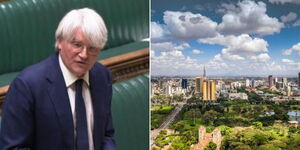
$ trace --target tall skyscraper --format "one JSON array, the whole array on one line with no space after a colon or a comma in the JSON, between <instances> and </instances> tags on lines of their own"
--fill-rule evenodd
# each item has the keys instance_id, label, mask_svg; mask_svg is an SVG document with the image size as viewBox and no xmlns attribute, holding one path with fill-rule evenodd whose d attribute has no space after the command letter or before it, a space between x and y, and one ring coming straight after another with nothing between
<instances>
[{"instance_id":1,"label":"tall skyscraper","mask_svg":"<svg viewBox=\"0 0 300 150\"><path fill-rule=\"evenodd\" d=\"M273 76L271 75L269 75L268 78L269 87L272 87L274 85L273 80Z\"/></svg>"},{"instance_id":2,"label":"tall skyscraper","mask_svg":"<svg viewBox=\"0 0 300 150\"><path fill-rule=\"evenodd\" d=\"M188 84L187 79L182 79L181 85L182 89L187 89Z\"/></svg>"},{"instance_id":3,"label":"tall skyscraper","mask_svg":"<svg viewBox=\"0 0 300 150\"><path fill-rule=\"evenodd\" d=\"M214 81L211 81L211 100L216 100L216 85Z\"/></svg>"},{"instance_id":4,"label":"tall skyscraper","mask_svg":"<svg viewBox=\"0 0 300 150\"><path fill-rule=\"evenodd\" d=\"M248 79L246 79L245 84L246 87L250 87L250 80Z\"/></svg>"},{"instance_id":5,"label":"tall skyscraper","mask_svg":"<svg viewBox=\"0 0 300 150\"><path fill-rule=\"evenodd\" d=\"M164 82L161 80L158 81L159 87L161 89L163 89L164 86Z\"/></svg>"},{"instance_id":6,"label":"tall skyscraper","mask_svg":"<svg viewBox=\"0 0 300 150\"><path fill-rule=\"evenodd\" d=\"M282 84L283 82L282 88L286 88L287 86L287 78L285 77L283 78L282 79Z\"/></svg>"},{"instance_id":7,"label":"tall skyscraper","mask_svg":"<svg viewBox=\"0 0 300 150\"><path fill-rule=\"evenodd\" d=\"M165 91L167 96L173 95L172 94L172 86L168 84L166 87L166 91Z\"/></svg>"},{"instance_id":8,"label":"tall skyscraper","mask_svg":"<svg viewBox=\"0 0 300 150\"><path fill-rule=\"evenodd\" d=\"M214 81L212 80L208 81L210 80L206 80L204 81L203 82L203 95L202 99L205 100L216 100L216 86Z\"/></svg>"},{"instance_id":9,"label":"tall skyscraper","mask_svg":"<svg viewBox=\"0 0 300 150\"><path fill-rule=\"evenodd\" d=\"M208 88L208 84L207 81L204 81L203 84L203 89L202 90L203 94L202 99L204 100L208 100L208 95L207 92L208 94L207 90L208 92L207 86Z\"/></svg>"},{"instance_id":10,"label":"tall skyscraper","mask_svg":"<svg viewBox=\"0 0 300 150\"><path fill-rule=\"evenodd\" d=\"M196 83L195 88L195 93L202 93L203 83L204 78L202 77L196 77L196 80L195 85Z\"/></svg>"},{"instance_id":11,"label":"tall skyscraper","mask_svg":"<svg viewBox=\"0 0 300 150\"><path fill-rule=\"evenodd\" d=\"M287 88L286 94L287 92L287 96L291 96L291 87L289 85Z\"/></svg>"},{"instance_id":12,"label":"tall skyscraper","mask_svg":"<svg viewBox=\"0 0 300 150\"><path fill-rule=\"evenodd\" d=\"M199 95L204 100L216 100L216 83L212 80L207 80L206 77L206 72L205 67L204 65L203 72L203 76L199 77L196 77L195 82L195 95Z\"/></svg>"},{"instance_id":13,"label":"tall skyscraper","mask_svg":"<svg viewBox=\"0 0 300 150\"><path fill-rule=\"evenodd\" d=\"M254 88L256 87L256 82L253 78L251 81L251 87Z\"/></svg>"},{"instance_id":14,"label":"tall skyscraper","mask_svg":"<svg viewBox=\"0 0 300 150\"><path fill-rule=\"evenodd\" d=\"M276 84L278 82L278 78L276 76L273 80L273 84Z\"/></svg>"},{"instance_id":15,"label":"tall skyscraper","mask_svg":"<svg viewBox=\"0 0 300 150\"><path fill-rule=\"evenodd\" d=\"M298 86L300 89L300 71L298 74Z\"/></svg>"}]
</instances>

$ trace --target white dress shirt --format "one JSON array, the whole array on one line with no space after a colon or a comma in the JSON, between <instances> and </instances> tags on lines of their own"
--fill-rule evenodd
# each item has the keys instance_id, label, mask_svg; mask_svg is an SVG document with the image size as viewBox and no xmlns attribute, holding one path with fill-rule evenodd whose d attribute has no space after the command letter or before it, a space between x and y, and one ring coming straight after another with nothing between
<instances>
[{"instance_id":1,"label":"white dress shirt","mask_svg":"<svg viewBox=\"0 0 300 150\"><path fill-rule=\"evenodd\" d=\"M92 134L94 123L93 110L91 96L89 88L89 72L88 72L81 78L84 80L82 88L82 94L84 101L86 110L86 114L88 131L89 150L94 150L93 138L93 134ZM79 78L75 76L72 72L70 72L63 62L60 55L59 56L59 63L64 79L66 85L70 103L72 113L74 129L74 135L76 136L76 122L75 103L75 83Z\"/></svg>"}]
</instances>

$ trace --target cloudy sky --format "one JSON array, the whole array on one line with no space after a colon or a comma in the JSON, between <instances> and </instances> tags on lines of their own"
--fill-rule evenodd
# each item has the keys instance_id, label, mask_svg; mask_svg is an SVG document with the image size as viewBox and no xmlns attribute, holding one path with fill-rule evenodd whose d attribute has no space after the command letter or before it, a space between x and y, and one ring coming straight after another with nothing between
<instances>
[{"instance_id":1,"label":"cloudy sky","mask_svg":"<svg viewBox=\"0 0 300 150\"><path fill-rule=\"evenodd\" d=\"M300 70L300 0L152 0L151 9L151 75L189 75L193 76L202 75L204 65L206 68L206 72L208 76L263 76L271 75L278 76L296 76Z\"/></svg>"}]
</instances>

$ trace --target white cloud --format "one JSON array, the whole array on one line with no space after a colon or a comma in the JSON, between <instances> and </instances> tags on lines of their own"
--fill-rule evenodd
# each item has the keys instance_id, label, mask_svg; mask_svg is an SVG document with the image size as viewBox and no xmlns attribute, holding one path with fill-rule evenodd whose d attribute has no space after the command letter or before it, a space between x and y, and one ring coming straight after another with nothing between
<instances>
[{"instance_id":1,"label":"white cloud","mask_svg":"<svg viewBox=\"0 0 300 150\"><path fill-rule=\"evenodd\" d=\"M191 46L187 43L184 43L178 46L174 47L175 50L183 50L190 47Z\"/></svg>"},{"instance_id":2,"label":"white cloud","mask_svg":"<svg viewBox=\"0 0 300 150\"><path fill-rule=\"evenodd\" d=\"M245 58L240 56L241 55L239 55L228 53L224 51L222 51L223 56L226 58L226 59L235 61L240 60L245 60Z\"/></svg>"},{"instance_id":3,"label":"white cloud","mask_svg":"<svg viewBox=\"0 0 300 150\"><path fill-rule=\"evenodd\" d=\"M175 44L171 42L163 42L161 43L151 43L151 49L157 51L170 51L179 50L183 50L190 47L191 46L187 43L179 44Z\"/></svg>"},{"instance_id":4,"label":"white cloud","mask_svg":"<svg viewBox=\"0 0 300 150\"><path fill-rule=\"evenodd\" d=\"M298 0L269 0L270 3L281 4L289 3L300 4L300 1Z\"/></svg>"},{"instance_id":5,"label":"white cloud","mask_svg":"<svg viewBox=\"0 0 300 150\"><path fill-rule=\"evenodd\" d=\"M195 39L202 38L212 37L217 35L216 26L217 28L217 23L206 17L201 15L202 14L194 14L190 12L166 11L165 11L163 16L164 24L159 24L155 22L151 22L151 35L152 41L156 42L159 41L171 41L169 40L176 41L187 41Z\"/></svg>"},{"instance_id":6,"label":"white cloud","mask_svg":"<svg viewBox=\"0 0 300 150\"><path fill-rule=\"evenodd\" d=\"M156 56L152 55L151 60L151 74L154 75L190 75L192 74L197 75L199 70L201 70L202 66L203 65L198 64L196 59L193 59L187 56L183 55L182 51L174 50L175 51L161 52L159 56Z\"/></svg>"},{"instance_id":7,"label":"white cloud","mask_svg":"<svg viewBox=\"0 0 300 150\"><path fill-rule=\"evenodd\" d=\"M227 47L222 49L222 53L224 57L230 60L244 60L245 58L246 57L256 55L256 53L263 53L268 52L268 48L267 50L268 45L267 41L264 40L259 38L252 38L248 35L247 34L243 34L238 36L231 35L227 36L219 35L213 38L199 39L198 42L212 44L218 44Z\"/></svg>"},{"instance_id":8,"label":"white cloud","mask_svg":"<svg viewBox=\"0 0 300 150\"><path fill-rule=\"evenodd\" d=\"M197 38L202 38L211 37L216 35L216 31L217 23L204 16L200 14L194 14L190 12L180 12L166 11L165 10L163 19L166 25L166 26L170 33L170 36L174 36L177 39L185 41L185 40L189 40Z\"/></svg>"},{"instance_id":9,"label":"white cloud","mask_svg":"<svg viewBox=\"0 0 300 150\"><path fill-rule=\"evenodd\" d=\"M282 62L288 65L287 68L290 70L299 71L300 69L300 62L295 62L294 60L286 59L282 59Z\"/></svg>"},{"instance_id":10,"label":"white cloud","mask_svg":"<svg viewBox=\"0 0 300 150\"><path fill-rule=\"evenodd\" d=\"M268 62L266 61L270 60L270 56L266 53L261 53L263 54L260 54L256 56L251 56L250 59L255 60L261 62Z\"/></svg>"},{"instance_id":11,"label":"white cloud","mask_svg":"<svg viewBox=\"0 0 300 150\"><path fill-rule=\"evenodd\" d=\"M282 55L291 55L293 51L298 51L300 57L300 42L294 45L290 48L282 51Z\"/></svg>"},{"instance_id":12,"label":"white cloud","mask_svg":"<svg viewBox=\"0 0 300 150\"><path fill-rule=\"evenodd\" d=\"M293 45L292 49L299 51L300 51L300 42L295 45Z\"/></svg>"},{"instance_id":13,"label":"white cloud","mask_svg":"<svg viewBox=\"0 0 300 150\"><path fill-rule=\"evenodd\" d=\"M289 12L289 14L285 16L281 16L280 18L282 21L283 22L287 22L295 20L297 18L297 14L293 12Z\"/></svg>"},{"instance_id":14,"label":"white cloud","mask_svg":"<svg viewBox=\"0 0 300 150\"><path fill-rule=\"evenodd\" d=\"M293 25L294 26L300 26L300 19L296 21Z\"/></svg>"},{"instance_id":15,"label":"white cloud","mask_svg":"<svg viewBox=\"0 0 300 150\"><path fill-rule=\"evenodd\" d=\"M287 49L282 51L282 55L291 55L292 53L292 49Z\"/></svg>"},{"instance_id":16,"label":"white cloud","mask_svg":"<svg viewBox=\"0 0 300 150\"><path fill-rule=\"evenodd\" d=\"M257 61L249 60L242 61L238 63L234 63L229 61L223 61L221 62L213 60L209 61L208 64L205 65L208 71L207 72L208 74L212 74L226 76L237 76L235 75L251 76L255 75L256 76L265 76L271 74L278 74L282 73L284 74L286 70L286 66L277 64L274 62L261 62Z\"/></svg>"},{"instance_id":17,"label":"white cloud","mask_svg":"<svg viewBox=\"0 0 300 150\"><path fill-rule=\"evenodd\" d=\"M151 22L151 40L157 39L158 40L159 40L164 36L164 32L163 25L159 25L161 24L155 22Z\"/></svg>"},{"instance_id":18,"label":"white cloud","mask_svg":"<svg viewBox=\"0 0 300 150\"><path fill-rule=\"evenodd\" d=\"M226 10L226 14L222 17L222 21L218 26L217 28L221 33L226 34L230 34L237 35L245 33L248 34L267 35L271 35L275 33L279 33L281 29L281 28L285 27L283 23L279 22L277 18L269 17L266 13L266 4L262 2L255 3L254 1L246 0L245 0L241 2L238 2L237 6L229 5L224 5L223 3L223 6Z\"/></svg>"},{"instance_id":19,"label":"white cloud","mask_svg":"<svg viewBox=\"0 0 300 150\"><path fill-rule=\"evenodd\" d=\"M287 59L282 59L282 62L289 64L293 64L295 62L293 60Z\"/></svg>"},{"instance_id":20,"label":"white cloud","mask_svg":"<svg viewBox=\"0 0 300 150\"><path fill-rule=\"evenodd\" d=\"M192 52L192 54L202 54L204 52L202 51L197 49L193 49Z\"/></svg>"},{"instance_id":21,"label":"white cloud","mask_svg":"<svg viewBox=\"0 0 300 150\"><path fill-rule=\"evenodd\" d=\"M222 62L223 60L221 56L221 54L218 54L214 56L213 61L217 61Z\"/></svg>"}]
</instances>

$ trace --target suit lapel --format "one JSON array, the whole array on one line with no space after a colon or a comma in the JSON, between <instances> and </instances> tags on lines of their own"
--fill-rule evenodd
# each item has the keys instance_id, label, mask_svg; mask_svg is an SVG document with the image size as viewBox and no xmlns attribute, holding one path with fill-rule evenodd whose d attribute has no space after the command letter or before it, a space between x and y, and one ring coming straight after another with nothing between
<instances>
[{"instance_id":1,"label":"suit lapel","mask_svg":"<svg viewBox=\"0 0 300 150\"><path fill-rule=\"evenodd\" d=\"M63 76L61 71L60 68L58 60L58 54L50 56L53 64L52 63L52 68L49 68L49 73L47 78L49 82L48 87L48 92L56 110L57 115L61 126L61 130L63 134L64 142L68 148L73 149L74 149L74 129L71 108L68 95L67 90Z\"/></svg>"},{"instance_id":2,"label":"suit lapel","mask_svg":"<svg viewBox=\"0 0 300 150\"><path fill-rule=\"evenodd\" d=\"M94 69L93 68L90 72L90 89L93 106L94 118L94 129L93 133L94 141L94 145L95 149L100 149L101 145L101 143L99 142L103 141L101 134L102 135L103 135L104 129L105 124L104 123L105 118L103 117L105 116L104 101L106 97L106 90L107 90L103 84L106 84L102 82L101 81L101 77L97 76L96 75L98 70Z\"/></svg>"}]
</instances>

